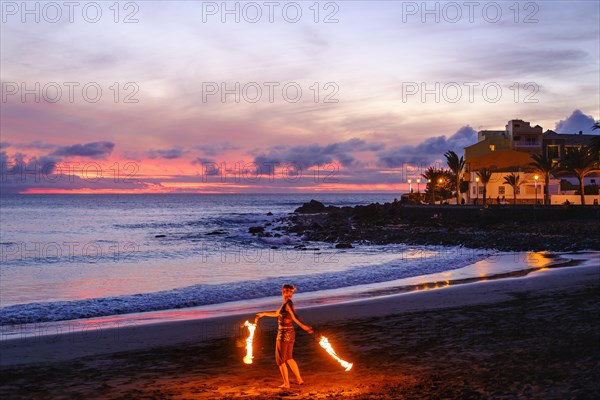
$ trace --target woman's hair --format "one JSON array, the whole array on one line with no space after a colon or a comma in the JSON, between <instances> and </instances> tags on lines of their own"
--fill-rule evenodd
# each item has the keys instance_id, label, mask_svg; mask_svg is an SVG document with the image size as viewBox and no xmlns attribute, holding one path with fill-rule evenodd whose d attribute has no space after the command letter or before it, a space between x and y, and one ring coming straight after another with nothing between
<instances>
[{"instance_id":1,"label":"woman's hair","mask_svg":"<svg viewBox=\"0 0 600 400\"><path fill-rule=\"evenodd\" d=\"M288 290L292 292L292 293L296 290L296 286L292 284L285 284L282 286L282 290Z\"/></svg>"}]
</instances>

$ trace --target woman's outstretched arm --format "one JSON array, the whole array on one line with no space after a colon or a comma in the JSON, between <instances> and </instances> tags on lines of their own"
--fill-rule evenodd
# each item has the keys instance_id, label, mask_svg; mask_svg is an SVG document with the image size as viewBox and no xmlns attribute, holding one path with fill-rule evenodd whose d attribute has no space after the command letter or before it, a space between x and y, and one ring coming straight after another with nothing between
<instances>
[{"instance_id":1,"label":"woman's outstretched arm","mask_svg":"<svg viewBox=\"0 0 600 400\"><path fill-rule=\"evenodd\" d=\"M301 320L297 315L293 306L294 305L286 304L286 309L290 314L294 322L304 330L310 334L314 333L312 327L305 324L301 321Z\"/></svg>"},{"instance_id":2,"label":"woman's outstretched arm","mask_svg":"<svg viewBox=\"0 0 600 400\"><path fill-rule=\"evenodd\" d=\"M278 317L279 315L278 311L267 311L265 312L260 312L256 314L256 320L257 320L263 317Z\"/></svg>"}]
</instances>

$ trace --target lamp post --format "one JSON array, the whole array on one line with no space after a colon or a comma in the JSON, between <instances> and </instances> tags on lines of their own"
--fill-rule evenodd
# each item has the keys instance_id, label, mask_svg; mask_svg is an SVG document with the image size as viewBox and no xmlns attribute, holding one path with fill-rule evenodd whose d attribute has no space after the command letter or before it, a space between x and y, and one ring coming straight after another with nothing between
<instances>
[{"instance_id":1,"label":"lamp post","mask_svg":"<svg viewBox=\"0 0 600 400\"><path fill-rule=\"evenodd\" d=\"M478 193L479 193L478 189L478 185L480 178L478 176L475 178L476 182L476 205L478 202Z\"/></svg>"},{"instance_id":2,"label":"lamp post","mask_svg":"<svg viewBox=\"0 0 600 400\"><path fill-rule=\"evenodd\" d=\"M410 178L408 179L409 187L409 194L412 194L412 179Z\"/></svg>"},{"instance_id":3,"label":"lamp post","mask_svg":"<svg viewBox=\"0 0 600 400\"><path fill-rule=\"evenodd\" d=\"M431 203L435 203L435 193L434 184L432 184L431 185L432 181L431 179L428 179L428 184L431 184L430 186L432 190L432 196Z\"/></svg>"},{"instance_id":4,"label":"lamp post","mask_svg":"<svg viewBox=\"0 0 600 400\"><path fill-rule=\"evenodd\" d=\"M534 177L534 181L535 197L535 205L537 205L537 182L539 178L540 177L536 174Z\"/></svg>"}]
</instances>

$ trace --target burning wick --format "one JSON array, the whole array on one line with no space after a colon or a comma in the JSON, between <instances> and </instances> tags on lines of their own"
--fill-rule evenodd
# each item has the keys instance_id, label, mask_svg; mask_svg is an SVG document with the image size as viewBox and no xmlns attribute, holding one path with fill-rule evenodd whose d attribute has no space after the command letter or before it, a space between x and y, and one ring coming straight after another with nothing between
<instances>
[{"instance_id":1,"label":"burning wick","mask_svg":"<svg viewBox=\"0 0 600 400\"><path fill-rule=\"evenodd\" d=\"M351 367L352 369L353 364L343 360L336 354L331 345L326 337L322 336L319 342L319 345L325 349L330 355L340 363L342 367L344 367L346 371L350 371Z\"/></svg>"},{"instance_id":2,"label":"burning wick","mask_svg":"<svg viewBox=\"0 0 600 400\"><path fill-rule=\"evenodd\" d=\"M249 336L246 340L246 349L247 353L245 357L243 358L243 362L247 364L252 364L253 362L253 344L252 346L254 334L256 328L256 324L253 324L248 321L246 321L243 326L249 327L248 328L249 332Z\"/></svg>"}]
</instances>

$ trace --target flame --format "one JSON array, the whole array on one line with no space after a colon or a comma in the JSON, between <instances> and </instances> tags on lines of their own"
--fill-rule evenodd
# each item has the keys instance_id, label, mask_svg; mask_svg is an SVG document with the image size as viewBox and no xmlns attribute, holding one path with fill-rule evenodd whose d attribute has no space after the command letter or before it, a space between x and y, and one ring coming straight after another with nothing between
<instances>
[{"instance_id":1,"label":"flame","mask_svg":"<svg viewBox=\"0 0 600 400\"><path fill-rule=\"evenodd\" d=\"M243 359L243 362L247 364L252 364L253 362L253 343L254 333L256 328L256 324L253 324L246 320L243 326L244 326L248 327L249 335L247 339L246 340L246 351L247 351L246 355Z\"/></svg>"},{"instance_id":2,"label":"flame","mask_svg":"<svg viewBox=\"0 0 600 400\"><path fill-rule=\"evenodd\" d=\"M323 336L322 335L319 344L322 347L335 359L344 367L346 371L350 371L351 367L352 369L353 364L343 360L337 356L337 355L333 349L327 338Z\"/></svg>"}]
</instances>

